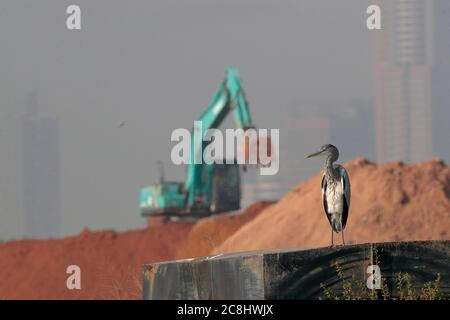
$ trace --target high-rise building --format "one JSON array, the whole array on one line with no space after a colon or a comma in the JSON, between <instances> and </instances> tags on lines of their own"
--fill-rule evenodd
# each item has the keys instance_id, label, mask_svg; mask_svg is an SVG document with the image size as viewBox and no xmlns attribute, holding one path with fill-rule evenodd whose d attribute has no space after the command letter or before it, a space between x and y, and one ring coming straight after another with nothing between
<instances>
[{"instance_id":1,"label":"high-rise building","mask_svg":"<svg viewBox=\"0 0 450 320\"><path fill-rule=\"evenodd\" d=\"M434 39L435 53L435 61L432 73L432 106L433 118L432 122L433 130L433 155L443 159L450 164L450 70L450 0L435 0L434 5L435 35Z\"/></svg>"},{"instance_id":2,"label":"high-rise building","mask_svg":"<svg viewBox=\"0 0 450 320\"><path fill-rule=\"evenodd\" d=\"M27 238L40 238L55 237L59 235L60 216L59 193L59 161L58 138L58 124L56 119L48 117L40 117L39 112L38 98L36 94L32 94L27 98L24 115L22 116L23 134L22 132L23 146L23 151L22 155L23 159L23 200L24 222L24 236Z\"/></svg>"},{"instance_id":3,"label":"high-rise building","mask_svg":"<svg viewBox=\"0 0 450 320\"><path fill-rule=\"evenodd\" d=\"M395 160L414 162L429 159L432 155L432 69L434 61L434 36L433 0L378 0L381 10L382 29L374 31L375 37L374 55L375 61L375 97L376 147L377 159L380 163Z\"/></svg>"}]
</instances>

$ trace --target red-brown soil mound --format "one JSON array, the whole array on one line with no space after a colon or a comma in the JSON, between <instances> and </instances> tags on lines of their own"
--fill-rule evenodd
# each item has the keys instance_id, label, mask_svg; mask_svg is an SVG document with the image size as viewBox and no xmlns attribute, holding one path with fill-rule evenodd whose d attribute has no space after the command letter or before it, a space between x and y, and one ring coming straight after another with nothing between
<instances>
[{"instance_id":1,"label":"red-brown soil mound","mask_svg":"<svg viewBox=\"0 0 450 320\"><path fill-rule=\"evenodd\" d=\"M247 208L246 210L239 214L226 214L219 216L206 218L201 220L194 226L186 240L179 249L176 255L178 259L184 258L204 256L209 254L213 249L215 247L219 245L240 228L241 226L255 218L258 214L274 202L263 201L261 202L257 202Z\"/></svg>"},{"instance_id":2,"label":"red-brown soil mound","mask_svg":"<svg viewBox=\"0 0 450 320\"><path fill-rule=\"evenodd\" d=\"M191 224L174 223L141 230L137 230L118 233L111 231L90 232L86 230L76 236L53 240L28 240L12 241L0 245L0 299L139 299L141 295L141 276L142 264L154 261L173 259L177 247L187 236L192 226ZM78 265L81 269L81 290L68 290L66 284L67 277L66 268L70 265Z\"/></svg>"},{"instance_id":3,"label":"red-brown soil mound","mask_svg":"<svg viewBox=\"0 0 450 320\"><path fill-rule=\"evenodd\" d=\"M260 211L269 206L269 202L254 203L241 214L227 214L200 220L191 233L193 223L184 223L154 224L146 229L123 232L103 231L91 232L87 230L76 236L51 240L21 240L0 244L0 267L3 272L0 273L0 299L141 299L141 270L144 263L170 260L180 257L190 257L208 254L215 245L219 245L245 223L255 217ZM78 265L81 269L81 290L68 290L66 284L69 275L65 272L69 265Z\"/></svg>"}]
</instances>

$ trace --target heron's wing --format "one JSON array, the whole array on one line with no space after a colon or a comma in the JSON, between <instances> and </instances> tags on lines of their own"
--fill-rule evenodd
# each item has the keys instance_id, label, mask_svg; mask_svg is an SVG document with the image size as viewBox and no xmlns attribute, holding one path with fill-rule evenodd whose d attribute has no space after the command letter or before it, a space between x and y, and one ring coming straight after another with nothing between
<instances>
[{"instance_id":1,"label":"heron's wing","mask_svg":"<svg viewBox=\"0 0 450 320\"><path fill-rule=\"evenodd\" d=\"M322 187L322 197L324 209L325 212L330 225L332 225L331 216L328 212L328 206L326 196L327 182L324 173L321 185Z\"/></svg>"},{"instance_id":2,"label":"heron's wing","mask_svg":"<svg viewBox=\"0 0 450 320\"><path fill-rule=\"evenodd\" d=\"M341 166L339 166L339 171L341 178L341 182L343 189L344 192L343 197L343 202L342 223L342 227L344 228L347 222L348 215L349 211L351 192L350 180L347 172L345 168Z\"/></svg>"}]
</instances>

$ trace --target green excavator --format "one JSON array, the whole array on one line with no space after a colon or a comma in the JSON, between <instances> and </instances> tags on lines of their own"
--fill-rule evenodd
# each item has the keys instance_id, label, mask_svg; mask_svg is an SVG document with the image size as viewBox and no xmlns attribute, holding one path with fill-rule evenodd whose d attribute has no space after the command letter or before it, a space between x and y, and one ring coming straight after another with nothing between
<instances>
[{"instance_id":1,"label":"green excavator","mask_svg":"<svg viewBox=\"0 0 450 320\"><path fill-rule=\"evenodd\" d=\"M241 192L240 165L235 161L231 164L220 164L214 163L210 164L202 162L201 164L187 164L187 173L185 182L167 182L162 178L157 182L148 187L142 189L140 195L140 208L142 216L151 217L162 216L165 222L181 218L199 218L211 215L240 209ZM202 122L202 139L194 139L191 133L191 160L197 154L203 155L204 150L209 143L203 139L207 129L217 129L231 112L234 118L236 127L245 130L253 127L239 72L236 68L227 68L225 80L219 86L211 103L197 120Z\"/></svg>"}]
</instances>

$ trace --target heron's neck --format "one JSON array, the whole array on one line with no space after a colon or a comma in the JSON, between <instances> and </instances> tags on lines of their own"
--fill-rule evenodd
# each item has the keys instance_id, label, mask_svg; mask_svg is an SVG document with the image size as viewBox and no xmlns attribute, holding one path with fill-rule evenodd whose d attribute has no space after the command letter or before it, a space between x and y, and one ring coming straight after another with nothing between
<instances>
[{"instance_id":1,"label":"heron's neck","mask_svg":"<svg viewBox=\"0 0 450 320\"><path fill-rule=\"evenodd\" d=\"M336 170L333 165L334 159L333 160L331 156L326 158L325 170L327 177L329 181L335 181L336 177Z\"/></svg>"}]
</instances>

